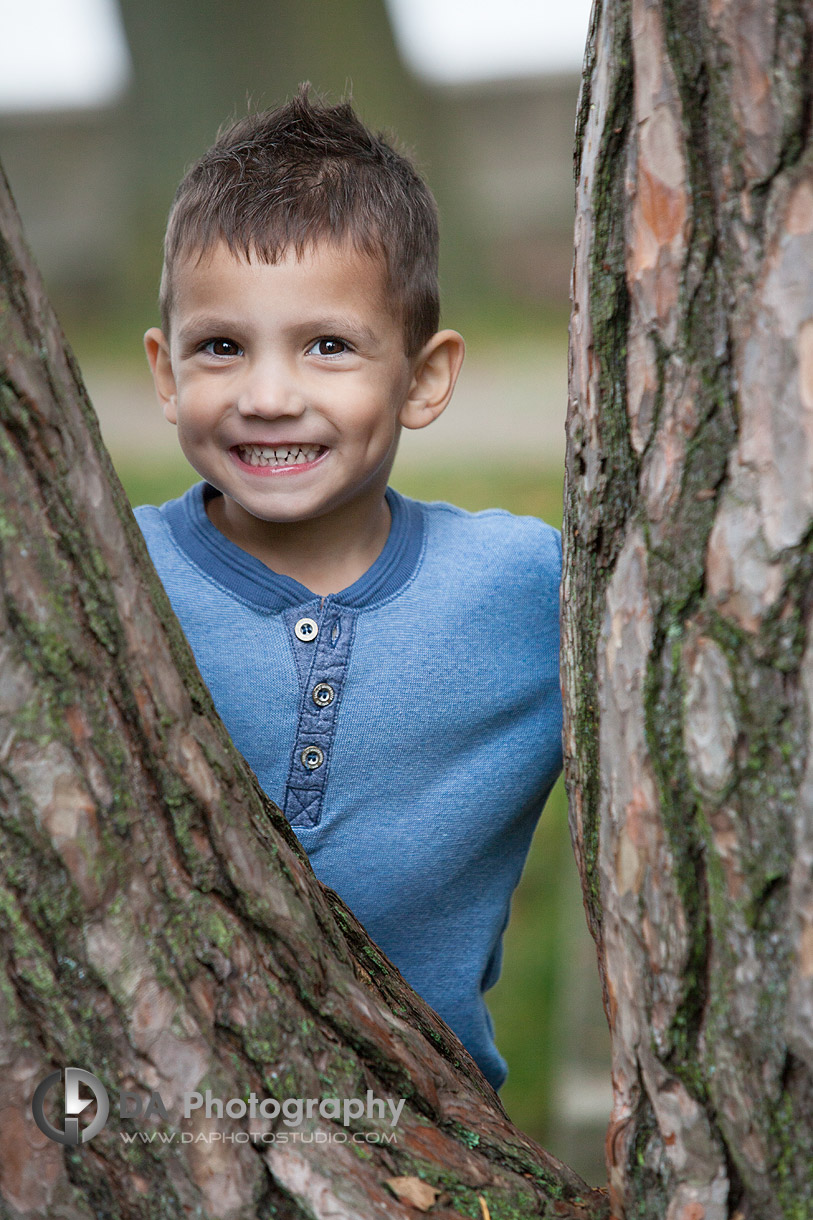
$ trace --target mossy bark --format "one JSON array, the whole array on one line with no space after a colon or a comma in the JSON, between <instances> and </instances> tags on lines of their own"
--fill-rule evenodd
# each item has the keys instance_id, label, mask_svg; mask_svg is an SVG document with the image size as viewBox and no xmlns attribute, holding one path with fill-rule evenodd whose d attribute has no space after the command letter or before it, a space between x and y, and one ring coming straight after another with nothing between
<instances>
[{"instance_id":1,"label":"mossy bark","mask_svg":"<svg viewBox=\"0 0 813 1220\"><path fill-rule=\"evenodd\" d=\"M5 184L0 182L0 612L3 655L0 679L0 1216L16 1218L264 1217L353 1220L416 1215L385 1183L395 1177L418 1177L439 1190L432 1214L440 1218L602 1217L607 1201L510 1125L496 1097L456 1038L404 982L335 895L318 884L284 817L264 796L218 720L101 443L96 422L31 262ZM114 1104L120 1090L159 1092L171 1122L156 1114L145 1130L230 1135L288 1132L279 1120L178 1121L181 1094L208 1088L220 1098L365 1098L367 1093L406 1100L393 1143L124 1142ZM108 1126L89 1143L68 1149L41 1136L31 1116L32 1093L44 1076L69 1064L98 1075L114 1102ZM370 1118L355 1127L372 1137L393 1132L387 1119ZM312 1117L300 1129L305 1136L332 1123Z\"/></svg>"},{"instance_id":2,"label":"mossy bark","mask_svg":"<svg viewBox=\"0 0 813 1220\"><path fill-rule=\"evenodd\" d=\"M578 121L576 246L568 429L563 617L567 771L572 825L588 914L596 938L613 1043L614 1108L607 1144L612 1215L629 1220L749 1220L813 1216L813 633L813 428L813 149L811 141L813 14L801 0L604 0L594 12Z\"/></svg>"}]
</instances>

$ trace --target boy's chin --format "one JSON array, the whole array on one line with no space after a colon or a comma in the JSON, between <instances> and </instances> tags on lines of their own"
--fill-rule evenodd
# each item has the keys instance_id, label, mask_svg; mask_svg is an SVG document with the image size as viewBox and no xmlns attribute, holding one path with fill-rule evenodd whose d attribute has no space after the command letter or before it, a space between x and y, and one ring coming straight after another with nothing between
<instances>
[{"instance_id":1,"label":"boy's chin","mask_svg":"<svg viewBox=\"0 0 813 1220\"><path fill-rule=\"evenodd\" d=\"M272 508L262 509L250 502L245 501L215 487L216 494L209 499L209 506L214 508L214 515L242 525L248 528L260 528L264 525L275 527L294 526L330 514L331 508L319 505L309 506L279 506Z\"/></svg>"}]
</instances>

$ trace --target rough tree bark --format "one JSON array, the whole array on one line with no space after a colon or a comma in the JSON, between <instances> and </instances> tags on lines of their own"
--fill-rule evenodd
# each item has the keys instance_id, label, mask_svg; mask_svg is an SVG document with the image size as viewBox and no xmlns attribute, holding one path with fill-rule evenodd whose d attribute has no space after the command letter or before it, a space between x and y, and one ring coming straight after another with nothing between
<instances>
[{"instance_id":1,"label":"rough tree bark","mask_svg":"<svg viewBox=\"0 0 813 1220\"><path fill-rule=\"evenodd\" d=\"M576 250L567 463L564 616L567 763L573 832L591 927L597 941L613 1044L614 1107L607 1142L612 1212L615 1216L699 1220L813 1216L813 661L811 540L813 533L813 149L811 145L813 10L801 0L617 0L595 11L578 121Z\"/></svg>"},{"instance_id":2,"label":"rough tree bark","mask_svg":"<svg viewBox=\"0 0 813 1220\"><path fill-rule=\"evenodd\" d=\"M602 1217L607 1201L510 1125L496 1097L455 1037L407 986L336 896L319 885L282 814L265 799L216 715L151 565L21 236L8 191L0 182L0 545L2 656L0 691L0 1215L17 1218L269 1217L346 1220L417 1215L385 1183L390 1178L418 1177L437 1189L431 1214L438 1217ZM184 1091L209 1089L218 1097L365 1098L367 1092L406 1100L394 1144L124 1144L117 1119L86 1145L68 1149L43 1137L30 1117L33 1088L50 1072L67 1064L91 1070L109 1090L158 1090L172 1116ZM192 1133L268 1129L272 1121L189 1119ZM388 1121L369 1119L359 1129L391 1131ZM331 1125L313 1116L302 1130Z\"/></svg>"}]
</instances>

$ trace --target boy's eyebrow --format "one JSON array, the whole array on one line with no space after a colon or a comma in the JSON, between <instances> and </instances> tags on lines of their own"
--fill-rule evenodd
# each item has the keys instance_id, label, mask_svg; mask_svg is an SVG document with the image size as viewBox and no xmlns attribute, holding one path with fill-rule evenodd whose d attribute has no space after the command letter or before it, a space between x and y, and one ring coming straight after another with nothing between
<instances>
[{"instance_id":1,"label":"boy's eyebrow","mask_svg":"<svg viewBox=\"0 0 813 1220\"><path fill-rule=\"evenodd\" d=\"M334 315L317 317L312 320L307 320L300 325L296 325L293 329L313 332L325 335L348 335L370 345L377 343L380 337L372 330L363 324L349 317Z\"/></svg>"},{"instance_id":2,"label":"boy's eyebrow","mask_svg":"<svg viewBox=\"0 0 813 1220\"><path fill-rule=\"evenodd\" d=\"M200 315L191 318L182 326L178 330L177 334L180 341L185 342L192 338L197 338L202 333L221 336L225 335L229 332L240 329L239 324L221 316L211 315Z\"/></svg>"}]
</instances>

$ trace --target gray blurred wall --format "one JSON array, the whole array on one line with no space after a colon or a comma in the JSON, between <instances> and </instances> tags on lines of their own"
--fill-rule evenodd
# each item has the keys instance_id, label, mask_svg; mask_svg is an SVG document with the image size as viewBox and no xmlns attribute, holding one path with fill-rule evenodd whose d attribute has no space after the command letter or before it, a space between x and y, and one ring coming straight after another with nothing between
<instances>
[{"instance_id":1,"label":"gray blurred wall","mask_svg":"<svg viewBox=\"0 0 813 1220\"><path fill-rule=\"evenodd\" d=\"M567 77L451 88L425 85L406 70L398 56L382 0L343 0L341 6L304 4L299 0L235 0L227 6L207 0L121 0L121 10L133 63L133 80L123 100L104 112L0 116L0 153L32 245L66 327L144 327L153 321L164 218L175 187L186 166L204 150L223 121L253 107L277 104L306 79L336 99L349 88L364 119L373 126L393 129L415 153L440 202L443 238L442 275L445 298L456 304L493 299L528 305L566 301L572 250L572 146L578 79Z\"/></svg>"}]
</instances>

